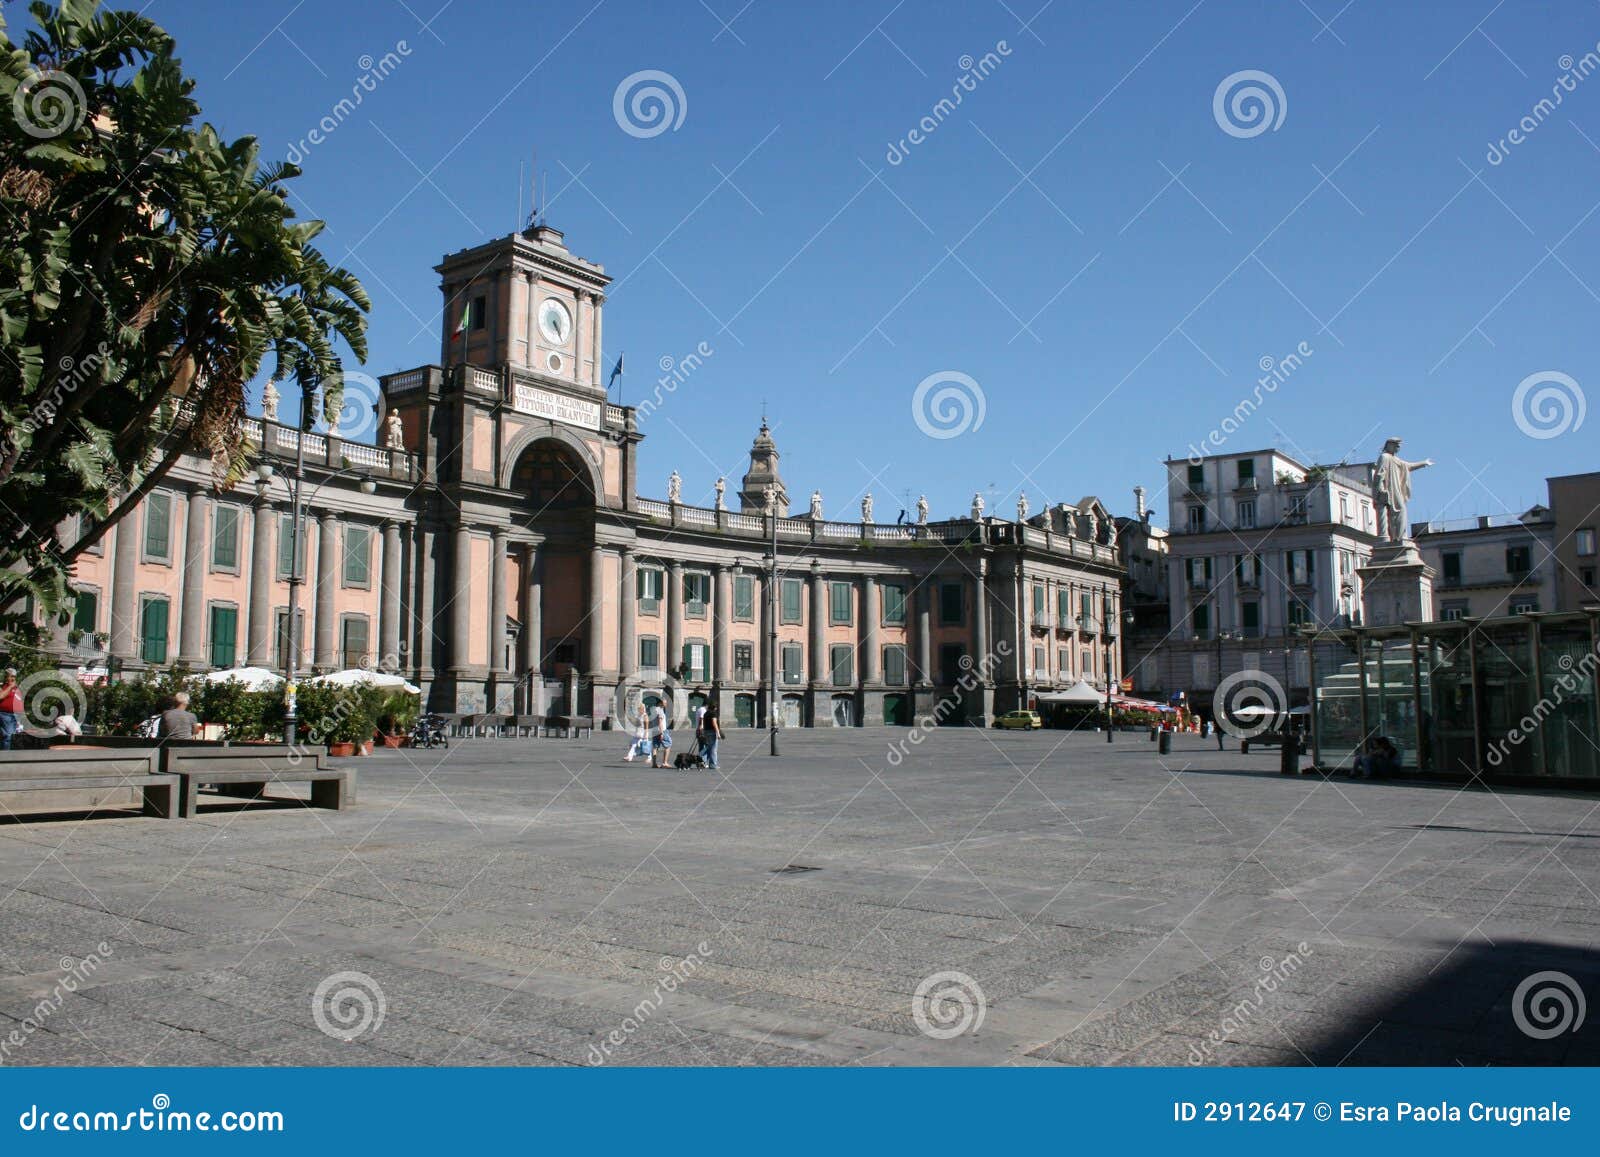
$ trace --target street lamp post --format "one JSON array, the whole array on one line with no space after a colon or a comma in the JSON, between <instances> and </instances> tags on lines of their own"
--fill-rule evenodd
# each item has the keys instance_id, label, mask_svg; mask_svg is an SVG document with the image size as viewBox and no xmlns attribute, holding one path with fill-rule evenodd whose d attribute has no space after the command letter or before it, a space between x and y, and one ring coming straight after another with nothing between
<instances>
[{"instance_id":1,"label":"street lamp post","mask_svg":"<svg viewBox=\"0 0 1600 1157\"><path fill-rule=\"evenodd\" d=\"M1112 693L1113 683L1112 650L1116 640L1115 621L1113 617L1112 604L1109 592L1103 596L1102 639L1105 650L1106 707L1106 736L1108 744L1114 741L1114 723Z\"/></svg>"},{"instance_id":2,"label":"street lamp post","mask_svg":"<svg viewBox=\"0 0 1600 1157\"><path fill-rule=\"evenodd\" d=\"M778 738L778 676L777 671L778 641L778 610L777 587L778 563L778 514L776 488L770 484L766 491L771 533L770 548L768 555L767 592L769 629L767 673L768 677L769 755L775 757L779 755Z\"/></svg>"}]
</instances>

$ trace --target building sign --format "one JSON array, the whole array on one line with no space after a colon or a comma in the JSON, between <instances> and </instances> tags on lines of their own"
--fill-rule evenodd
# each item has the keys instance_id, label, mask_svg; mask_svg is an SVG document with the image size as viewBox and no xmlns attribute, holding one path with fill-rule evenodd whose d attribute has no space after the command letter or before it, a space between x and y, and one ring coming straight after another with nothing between
<instances>
[{"instance_id":1,"label":"building sign","mask_svg":"<svg viewBox=\"0 0 1600 1157\"><path fill-rule=\"evenodd\" d=\"M516 411L571 425L581 426L593 430L599 430L601 423L601 406L597 403L571 398L526 384L517 384L515 392L514 407Z\"/></svg>"}]
</instances>

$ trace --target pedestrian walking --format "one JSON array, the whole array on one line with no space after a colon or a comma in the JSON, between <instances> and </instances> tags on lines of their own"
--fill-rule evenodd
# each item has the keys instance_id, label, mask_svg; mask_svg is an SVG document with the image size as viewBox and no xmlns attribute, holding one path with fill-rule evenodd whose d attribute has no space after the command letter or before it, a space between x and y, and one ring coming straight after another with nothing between
<instances>
[{"instance_id":1,"label":"pedestrian walking","mask_svg":"<svg viewBox=\"0 0 1600 1157\"><path fill-rule=\"evenodd\" d=\"M632 738L624 762L632 762L636 756L648 758L650 754L650 748L648 728L648 717L646 705L641 701L635 714Z\"/></svg>"},{"instance_id":2,"label":"pedestrian walking","mask_svg":"<svg viewBox=\"0 0 1600 1157\"><path fill-rule=\"evenodd\" d=\"M672 744L672 738L669 721L663 706L658 702L650 714L651 767L666 768Z\"/></svg>"},{"instance_id":3,"label":"pedestrian walking","mask_svg":"<svg viewBox=\"0 0 1600 1157\"><path fill-rule=\"evenodd\" d=\"M13 737L22 727L24 707L15 668L7 667L0 685L0 749L11 750L13 743Z\"/></svg>"},{"instance_id":4,"label":"pedestrian walking","mask_svg":"<svg viewBox=\"0 0 1600 1157\"><path fill-rule=\"evenodd\" d=\"M718 770L718 757L720 741L722 736L718 708L713 704L703 714L698 735L701 756L709 770Z\"/></svg>"}]
</instances>

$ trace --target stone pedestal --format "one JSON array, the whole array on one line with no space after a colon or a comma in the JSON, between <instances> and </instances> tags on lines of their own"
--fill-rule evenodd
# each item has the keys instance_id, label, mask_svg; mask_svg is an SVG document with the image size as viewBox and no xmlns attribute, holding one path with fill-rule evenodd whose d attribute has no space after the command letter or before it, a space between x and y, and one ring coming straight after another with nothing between
<instances>
[{"instance_id":1,"label":"stone pedestal","mask_svg":"<svg viewBox=\"0 0 1600 1157\"><path fill-rule=\"evenodd\" d=\"M1364 623L1368 626L1390 626L1412 621L1430 621L1434 618L1433 591L1434 572L1423 560L1414 542L1408 540L1400 544L1386 543L1374 548L1370 563L1357 569L1363 588Z\"/></svg>"}]
</instances>

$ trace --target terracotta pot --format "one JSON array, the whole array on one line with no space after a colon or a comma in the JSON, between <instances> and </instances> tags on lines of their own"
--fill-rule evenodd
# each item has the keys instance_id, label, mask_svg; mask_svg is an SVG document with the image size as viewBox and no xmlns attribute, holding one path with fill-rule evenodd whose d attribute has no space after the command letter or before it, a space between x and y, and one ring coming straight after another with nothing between
<instances>
[{"instance_id":1,"label":"terracotta pot","mask_svg":"<svg viewBox=\"0 0 1600 1157\"><path fill-rule=\"evenodd\" d=\"M328 744L328 752L331 757L349 757L353 755L355 751L355 745L350 742L334 742Z\"/></svg>"},{"instance_id":2,"label":"terracotta pot","mask_svg":"<svg viewBox=\"0 0 1600 1157\"><path fill-rule=\"evenodd\" d=\"M381 737L383 744L386 748L399 748L407 745L409 740L409 736L402 734L386 734Z\"/></svg>"},{"instance_id":3,"label":"terracotta pot","mask_svg":"<svg viewBox=\"0 0 1600 1157\"><path fill-rule=\"evenodd\" d=\"M373 747L372 741L361 744L356 754L363 756L367 756L371 754Z\"/></svg>"}]
</instances>

